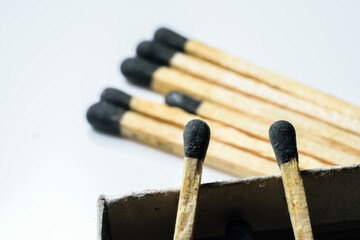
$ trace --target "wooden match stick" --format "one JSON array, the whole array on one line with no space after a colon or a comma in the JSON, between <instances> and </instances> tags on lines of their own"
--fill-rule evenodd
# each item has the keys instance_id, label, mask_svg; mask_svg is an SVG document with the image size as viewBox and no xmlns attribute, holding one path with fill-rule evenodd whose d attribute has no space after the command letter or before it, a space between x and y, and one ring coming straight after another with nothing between
<instances>
[{"instance_id":1,"label":"wooden match stick","mask_svg":"<svg viewBox=\"0 0 360 240\"><path fill-rule=\"evenodd\" d=\"M206 122L198 119L195 119L188 122L185 127L183 135L184 143L184 168L182 182L180 193L177 213L174 236L173 240L186 240L193 239L196 209L199 189L201 181L201 177L203 165L210 140L210 129Z\"/></svg>"},{"instance_id":2,"label":"wooden match stick","mask_svg":"<svg viewBox=\"0 0 360 240\"><path fill-rule=\"evenodd\" d=\"M162 94L166 94L171 91L180 91L198 98L207 100L221 104L238 111L244 112L247 114L256 116L274 121L280 118L285 118L290 120L296 124L298 129L301 127L304 131L316 133L327 139L345 144L357 149L360 144L360 136L346 132L330 125L308 117L292 112L285 110L273 105L251 97L205 82L199 79L167 67L157 65L142 59L136 59L128 58L121 65L121 70L128 80L139 85L149 87L155 91Z\"/></svg>"},{"instance_id":3,"label":"wooden match stick","mask_svg":"<svg viewBox=\"0 0 360 240\"><path fill-rule=\"evenodd\" d=\"M268 140L268 136L264 130L266 128L270 125L270 121L258 120L258 119L242 113L229 110L223 107L207 101L200 101L193 98L180 92L175 91L168 93L165 97L165 101L168 105L181 108L188 112L196 114L207 119L218 121L240 130L264 140ZM321 160L327 162L337 165L346 165L360 162L360 154L355 151L344 152L333 146L330 147L324 144L325 142L320 143L313 141L313 137L306 132L304 132L299 140L299 151L304 154L306 165L301 164L302 169L304 166L316 164L314 163L306 157L311 156Z\"/></svg>"},{"instance_id":4,"label":"wooden match stick","mask_svg":"<svg viewBox=\"0 0 360 240\"><path fill-rule=\"evenodd\" d=\"M294 127L289 122L281 120L272 124L269 130L269 135L270 141L275 153L281 172L282 179L286 198L295 239L300 240L308 240L313 239L312 231L307 203L306 196L302 180L298 166L298 155L296 143L296 135Z\"/></svg>"},{"instance_id":5,"label":"wooden match stick","mask_svg":"<svg viewBox=\"0 0 360 240\"><path fill-rule=\"evenodd\" d=\"M230 222L226 225L226 231L225 229L226 235L226 239L229 240L251 240L253 239L251 225L250 227L249 223L241 219L237 219Z\"/></svg>"},{"instance_id":6,"label":"wooden match stick","mask_svg":"<svg viewBox=\"0 0 360 240\"><path fill-rule=\"evenodd\" d=\"M331 110L333 109L343 114L354 117L360 118L360 108L357 106L335 97L321 92L311 88L298 82L280 75L267 70L241 59L197 41L190 39L188 39L166 28L161 28L155 32L154 40L178 50L203 59L230 70L238 73L258 80L268 85L298 97L304 99Z\"/></svg>"},{"instance_id":7,"label":"wooden match stick","mask_svg":"<svg viewBox=\"0 0 360 240\"><path fill-rule=\"evenodd\" d=\"M87 118L89 123L95 128L101 131L108 133L122 136L127 138L179 156L183 156L182 129L176 126L165 123L143 115L114 105L103 101L102 101L91 106L87 112ZM272 174L277 172L276 164L272 161L259 157L255 155L230 146L212 139L207 155L207 160L205 164L208 166L238 177L245 177Z\"/></svg>"},{"instance_id":8,"label":"wooden match stick","mask_svg":"<svg viewBox=\"0 0 360 240\"><path fill-rule=\"evenodd\" d=\"M146 115L178 126L184 128L187 122L195 118L199 118L199 116L188 113L176 107L170 107L166 105L135 97L133 97L119 90L112 88L106 88L101 95L101 101L107 101L114 104ZM211 120L206 119L207 122L212 130L212 138L220 142L236 147L240 148L240 149L276 162L275 157L270 145L268 143L268 139L262 140L248 135L238 130ZM321 161L304 153L301 168L303 169L327 167L331 166L331 165ZM189 108L196 109L200 102L183 96L184 95L179 95L185 105ZM176 95L172 94L170 99ZM266 128L270 125L268 124Z\"/></svg>"},{"instance_id":9,"label":"wooden match stick","mask_svg":"<svg viewBox=\"0 0 360 240\"><path fill-rule=\"evenodd\" d=\"M145 41L138 45L137 50L137 54L141 57L168 66L168 65L181 71L191 74L204 80L221 86L233 90L255 97L264 101L272 103L282 107L339 127L352 131L352 129L360 129L360 120L355 118L344 115L334 110L330 110L323 107L320 107L313 103L296 97L288 93L286 93L250 78L238 74L213 64L200 59L177 51L155 42Z\"/></svg>"}]
</instances>

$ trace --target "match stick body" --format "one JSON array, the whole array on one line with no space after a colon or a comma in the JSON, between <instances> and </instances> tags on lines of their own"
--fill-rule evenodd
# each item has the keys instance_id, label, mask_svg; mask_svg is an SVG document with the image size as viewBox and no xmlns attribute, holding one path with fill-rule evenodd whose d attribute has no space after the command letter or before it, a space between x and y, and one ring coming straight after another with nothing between
<instances>
[{"instance_id":1,"label":"match stick body","mask_svg":"<svg viewBox=\"0 0 360 240\"><path fill-rule=\"evenodd\" d=\"M194 224L196 208L197 201L198 197L198 193L201 180L201 176L203 161L198 161L197 159L185 157L184 160L184 169L182 181L182 186L180 191L180 195L177 213L176 222L176 228L174 236L174 239L192 239Z\"/></svg>"},{"instance_id":2,"label":"match stick body","mask_svg":"<svg viewBox=\"0 0 360 240\"><path fill-rule=\"evenodd\" d=\"M300 98L304 99L331 110L335 110L343 114L360 119L360 109L359 107L334 97L311 88L298 82L275 73L269 71L241 59L219 50L197 41L185 38L182 36L166 28L160 28L155 34L155 40L176 49L205 60L245 76L253 78L273 87L289 93Z\"/></svg>"},{"instance_id":3,"label":"match stick body","mask_svg":"<svg viewBox=\"0 0 360 240\"><path fill-rule=\"evenodd\" d=\"M201 181L202 168L208 146L210 139L210 128L204 121L197 119L188 122L185 127L183 136L184 140L184 167L182 185L180 193L177 213L174 236L174 240L187 240L193 238L195 218L196 209L199 189Z\"/></svg>"},{"instance_id":4,"label":"match stick body","mask_svg":"<svg viewBox=\"0 0 360 240\"><path fill-rule=\"evenodd\" d=\"M281 172L285 194L286 198L295 239L300 240L309 240L313 239L312 231L306 197L303 183L298 166L298 155L296 143L296 135L294 127L289 122L281 120L272 124L269 130L269 138L278 162Z\"/></svg>"},{"instance_id":5,"label":"match stick body","mask_svg":"<svg viewBox=\"0 0 360 240\"><path fill-rule=\"evenodd\" d=\"M307 205L306 196L304 189L303 183L298 167L298 162L294 159L288 162L281 165L281 171L283 186L284 186L286 199L290 214L291 221L294 233L297 239L312 239L312 232L308 209Z\"/></svg>"},{"instance_id":6,"label":"match stick body","mask_svg":"<svg viewBox=\"0 0 360 240\"><path fill-rule=\"evenodd\" d=\"M100 102L89 108L87 115L88 121L96 128L102 131L114 134L119 134L124 137L179 156L183 156L182 143L182 132L181 128L153 119L137 113L120 108L105 102ZM235 176L242 177L256 176L260 175L273 174L277 172L276 164L271 161L214 140L212 140L207 153L207 160L205 165ZM108 131L101 126L114 126Z\"/></svg>"},{"instance_id":7,"label":"match stick body","mask_svg":"<svg viewBox=\"0 0 360 240\"><path fill-rule=\"evenodd\" d=\"M161 64L169 65L179 70L193 75L202 79L216 84L263 100L302 114L328 123L356 133L360 133L360 120L358 119L342 115L336 111L317 106L313 103L303 100L262 83L255 81L252 79L238 74L195 57L175 51L154 42L145 41L138 45L137 52L139 55L150 60L154 60Z\"/></svg>"},{"instance_id":8,"label":"match stick body","mask_svg":"<svg viewBox=\"0 0 360 240\"><path fill-rule=\"evenodd\" d=\"M299 129L309 132L314 132L323 137L350 146L357 150L360 143L360 136L355 135L314 119L293 112L287 111L271 104L241 94L203 81L199 79L189 75L167 67L162 67L140 59L127 59L122 63L121 68L122 73L126 76L128 80L140 85L149 87L162 94L166 94L171 91L181 91L192 96L221 104L238 111L244 112L250 115L266 118L273 121L280 118L288 119L295 123Z\"/></svg>"},{"instance_id":9,"label":"match stick body","mask_svg":"<svg viewBox=\"0 0 360 240\"><path fill-rule=\"evenodd\" d=\"M160 120L168 122L183 128L188 121L195 118L199 118L199 116L188 113L178 108L171 107L147 100L135 97L132 97L121 91L111 88L106 88L102 94L101 99L118 105ZM274 161L276 161L272 150L267 138L263 140L250 136L238 130L211 120L206 119L207 122L212 130L212 138L220 142L225 143L231 146L237 147L245 151L251 152L251 153L268 159ZM302 169L329 167L331 165L306 155L303 155L304 160L301 166ZM185 99L183 101L188 110L195 112L201 103L190 99ZM266 134L268 127L271 124L264 126L264 131Z\"/></svg>"}]
</instances>

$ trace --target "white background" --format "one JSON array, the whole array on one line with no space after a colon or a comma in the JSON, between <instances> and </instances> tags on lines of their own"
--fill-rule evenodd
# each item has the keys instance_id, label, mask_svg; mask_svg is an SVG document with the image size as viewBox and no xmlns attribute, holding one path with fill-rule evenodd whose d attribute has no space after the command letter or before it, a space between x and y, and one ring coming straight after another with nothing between
<instances>
[{"instance_id":1,"label":"white background","mask_svg":"<svg viewBox=\"0 0 360 240\"><path fill-rule=\"evenodd\" d=\"M128 85L119 71L119 65L123 59L134 55L136 46L140 41L151 39L155 30L161 26L170 27L187 36L197 39L326 92L360 105L359 90L360 26L359 1L310 1L304 2L284 1L69 1L0 1L0 216L0 239L96 239L96 201L100 194L115 195L150 189L156 189L180 186L182 171L182 159L127 140L95 132L86 121L85 114L89 105L97 101L103 88L109 86L117 87L131 94L161 102L162 97L147 90ZM203 174L203 182L224 180L232 177L205 167Z\"/></svg>"}]
</instances>

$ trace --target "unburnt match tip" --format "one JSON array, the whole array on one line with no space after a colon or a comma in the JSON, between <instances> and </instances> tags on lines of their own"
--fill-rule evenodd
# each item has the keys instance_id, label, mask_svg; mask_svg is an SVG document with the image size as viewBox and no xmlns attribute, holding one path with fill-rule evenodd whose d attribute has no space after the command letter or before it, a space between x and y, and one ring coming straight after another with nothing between
<instances>
[{"instance_id":1,"label":"unburnt match tip","mask_svg":"<svg viewBox=\"0 0 360 240\"><path fill-rule=\"evenodd\" d=\"M183 135L184 143L184 151L185 157L196 158L194 159L204 160L205 158L209 143L210 139L210 129L206 122L203 121L198 119L193 119L187 123L184 129Z\"/></svg>"},{"instance_id":2,"label":"unburnt match tip","mask_svg":"<svg viewBox=\"0 0 360 240\"><path fill-rule=\"evenodd\" d=\"M161 66L139 58L128 58L123 61L120 68L123 75L131 82L135 84L147 87L149 87L149 86L151 82L152 74Z\"/></svg>"},{"instance_id":3,"label":"unburnt match tip","mask_svg":"<svg viewBox=\"0 0 360 240\"><path fill-rule=\"evenodd\" d=\"M296 133L294 128L292 124L287 121L281 120L272 124L269 130L269 135L270 141L272 146L279 166L293 159L298 160L298 154L296 142Z\"/></svg>"},{"instance_id":4,"label":"unburnt match tip","mask_svg":"<svg viewBox=\"0 0 360 240\"><path fill-rule=\"evenodd\" d=\"M240 239L245 240L249 240L253 239L252 236L252 231L251 227L248 222L245 221L241 219L237 219L230 222L226 225L226 231L225 229L227 239L232 240L236 240Z\"/></svg>"},{"instance_id":5,"label":"unburnt match tip","mask_svg":"<svg viewBox=\"0 0 360 240\"><path fill-rule=\"evenodd\" d=\"M162 44L150 41L142 41L138 46L136 50L137 54L142 57L151 61L154 61L160 64L165 65L169 65L170 60L174 55L176 52L176 50L174 50L163 45Z\"/></svg>"},{"instance_id":6,"label":"unburnt match tip","mask_svg":"<svg viewBox=\"0 0 360 240\"><path fill-rule=\"evenodd\" d=\"M120 127L119 122L122 117L126 112L126 110L122 108L117 107L109 103L101 101L92 105L88 110L86 115L87 119L88 122L96 129L107 133L114 134L120 134Z\"/></svg>"},{"instance_id":7,"label":"unburnt match tip","mask_svg":"<svg viewBox=\"0 0 360 240\"><path fill-rule=\"evenodd\" d=\"M157 43L158 42L162 43L175 49L182 51L184 51L184 46L188 39L187 39L179 34L167 28L160 28L155 32L154 39Z\"/></svg>"},{"instance_id":8,"label":"unburnt match tip","mask_svg":"<svg viewBox=\"0 0 360 240\"><path fill-rule=\"evenodd\" d=\"M181 108L190 113L195 114L198 108L201 103L201 101L199 101L189 96L178 91L170 91L165 97L165 101L167 105Z\"/></svg>"},{"instance_id":9,"label":"unburnt match tip","mask_svg":"<svg viewBox=\"0 0 360 240\"><path fill-rule=\"evenodd\" d=\"M101 100L104 101L111 103L117 106L123 107L124 108L129 109L132 96L129 95L124 92L114 88L105 88L101 94Z\"/></svg>"}]
</instances>

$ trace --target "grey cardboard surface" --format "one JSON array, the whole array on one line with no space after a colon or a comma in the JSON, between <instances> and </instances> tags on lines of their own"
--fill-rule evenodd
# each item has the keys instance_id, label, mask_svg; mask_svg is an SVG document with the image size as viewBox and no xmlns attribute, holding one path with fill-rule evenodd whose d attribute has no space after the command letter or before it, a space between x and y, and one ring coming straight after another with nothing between
<instances>
[{"instance_id":1,"label":"grey cardboard surface","mask_svg":"<svg viewBox=\"0 0 360 240\"><path fill-rule=\"evenodd\" d=\"M292 231L280 175L268 175L266 176L238 179L232 181L216 182L201 185L195 227L195 239L223 239L226 223L236 218L241 218L249 222L252 227L256 239L269 239L269 234L277 234L278 239L291 239ZM314 229L315 239L360 239L360 164L355 165L308 170L301 172L304 182L312 225ZM100 196L98 201L99 211L99 240L138 239L172 239L174 228L179 193L179 189L171 189L167 190L157 190L116 197Z\"/></svg>"}]
</instances>

